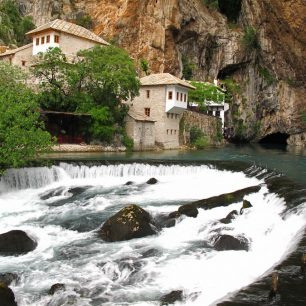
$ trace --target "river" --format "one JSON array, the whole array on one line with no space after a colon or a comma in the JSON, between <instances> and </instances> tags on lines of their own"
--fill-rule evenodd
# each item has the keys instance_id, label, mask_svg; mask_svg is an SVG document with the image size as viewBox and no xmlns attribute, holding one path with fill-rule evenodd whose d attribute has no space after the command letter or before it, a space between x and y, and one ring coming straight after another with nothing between
<instances>
[{"instance_id":1,"label":"river","mask_svg":"<svg viewBox=\"0 0 306 306\"><path fill-rule=\"evenodd\" d=\"M262 147L258 145L240 146L230 145L222 148L197 151L169 151L126 154L122 153L84 154L51 154L58 161L56 166L10 170L0 183L0 232L21 228L39 243L34 251L21 256L0 256L0 273L12 272L19 274L19 280L11 285L19 306L102 305L159 305L161 296L173 290L183 290L184 301L176 305L306 305L305 276L300 273L300 258L306 251L305 227L306 223L306 155L304 150ZM180 217L173 228L165 228L156 235L123 242L107 243L98 238L96 231L106 219L130 203L138 204L149 212L153 218L175 211L182 204L255 185L261 186L260 191L244 197L252 203L253 207L226 226L218 221L234 209L239 210L242 202L199 212L198 218ZM217 235L230 235L248 240L250 251L216 251L213 247ZM280 279L280 288L273 302L268 301L272 271L278 271ZM55 283L64 283L67 289L52 296L48 295L48 289ZM145 183L150 176L158 179L157 185L149 185ZM134 181L133 185L125 186L126 181Z\"/></svg>"}]
</instances>

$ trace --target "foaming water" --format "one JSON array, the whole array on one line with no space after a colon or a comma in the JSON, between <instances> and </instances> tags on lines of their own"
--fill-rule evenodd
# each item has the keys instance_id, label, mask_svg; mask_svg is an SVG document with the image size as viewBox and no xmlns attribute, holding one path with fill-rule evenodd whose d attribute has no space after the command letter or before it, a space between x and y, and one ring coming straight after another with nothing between
<instances>
[{"instance_id":1,"label":"foaming water","mask_svg":"<svg viewBox=\"0 0 306 306\"><path fill-rule=\"evenodd\" d=\"M186 299L184 305L214 305L265 275L292 251L301 238L300 233L306 223L305 206L301 205L295 212L286 212L286 203L276 195L269 193L264 181L244 174L218 170L205 166L152 165L134 164L89 167L85 166L75 166L63 163L59 167L30 169L31 178L24 181L18 177L28 177L26 168L20 172L10 172L3 182L12 189L0 196L0 232L16 229L24 230L39 243L33 252L17 257L0 257L0 272L16 272L20 277L20 281L12 285L19 306L31 306L88 305L159 305L160 296L174 290L183 290ZM183 203L261 184L261 191L244 197L252 203L253 207L226 225L218 222L234 209L239 210L242 202L209 210L200 210L197 218L180 217L174 227L164 229L157 235L123 242L105 243L98 238L95 231L109 217L126 205L132 203L140 205L157 218L159 214L174 211ZM218 235L225 234L245 238L249 243L250 251L215 251L212 246ZM49 296L47 292L53 283L65 283L68 290ZM158 180L157 185L146 185L146 180L154 175ZM133 185L125 186L126 181L134 181ZM78 192L72 190L79 187ZM12 176L16 179L7 179Z\"/></svg>"}]
</instances>

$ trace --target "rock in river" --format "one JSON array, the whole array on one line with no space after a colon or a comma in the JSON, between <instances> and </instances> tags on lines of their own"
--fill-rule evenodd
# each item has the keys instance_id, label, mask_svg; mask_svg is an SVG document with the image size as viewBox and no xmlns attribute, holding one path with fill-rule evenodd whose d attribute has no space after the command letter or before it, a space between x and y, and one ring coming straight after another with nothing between
<instances>
[{"instance_id":1,"label":"rock in river","mask_svg":"<svg viewBox=\"0 0 306 306\"><path fill-rule=\"evenodd\" d=\"M177 291L172 291L169 293L163 296L162 296L161 300L161 304L159 305L171 305L178 301L182 301L183 299L183 291L181 290L175 290Z\"/></svg>"},{"instance_id":2,"label":"rock in river","mask_svg":"<svg viewBox=\"0 0 306 306\"><path fill-rule=\"evenodd\" d=\"M25 253L32 251L36 248L37 244L37 243L28 236L24 231L18 230L14 230L1 234L0 235L0 254L3 255L17 255Z\"/></svg>"},{"instance_id":3,"label":"rock in river","mask_svg":"<svg viewBox=\"0 0 306 306\"><path fill-rule=\"evenodd\" d=\"M0 282L0 305L3 306L17 306L17 303L16 303L14 294L12 290L5 284Z\"/></svg>"},{"instance_id":4,"label":"rock in river","mask_svg":"<svg viewBox=\"0 0 306 306\"><path fill-rule=\"evenodd\" d=\"M106 221L101 228L98 233L101 238L107 242L111 242L129 240L135 238L139 238L155 234L155 232L152 227L151 221L151 217L148 212L136 205L131 205L124 208L117 213Z\"/></svg>"},{"instance_id":5,"label":"rock in river","mask_svg":"<svg viewBox=\"0 0 306 306\"><path fill-rule=\"evenodd\" d=\"M248 251L249 247L248 242L246 239L242 238L239 239L235 237L228 235L222 235L218 237L214 245L214 249L218 251L235 250L235 251L242 250Z\"/></svg>"}]
</instances>

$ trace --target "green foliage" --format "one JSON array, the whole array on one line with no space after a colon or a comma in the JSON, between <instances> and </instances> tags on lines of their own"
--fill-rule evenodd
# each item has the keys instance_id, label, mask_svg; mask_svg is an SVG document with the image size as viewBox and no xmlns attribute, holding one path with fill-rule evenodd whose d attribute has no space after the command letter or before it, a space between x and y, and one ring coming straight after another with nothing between
<instances>
[{"instance_id":1,"label":"green foliage","mask_svg":"<svg viewBox=\"0 0 306 306\"><path fill-rule=\"evenodd\" d=\"M141 70L146 74L144 75L148 75L149 73L149 64L147 60L145 59L140 59L140 64Z\"/></svg>"},{"instance_id":2,"label":"green foliage","mask_svg":"<svg viewBox=\"0 0 306 306\"><path fill-rule=\"evenodd\" d=\"M134 142L133 139L126 135L128 134L124 133L123 134L123 138L122 142L124 146L125 146L128 151L131 151L132 150L134 146Z\"/></svg>"},{"instance_id":3,"label":"green foliage","mask_svg":"<svg viewBox=\"0 0 306 306\"><path fill-rule=\"evenodd\" d=\"M92 49L81 51L74 63L69 63L64 54L57 48L51 49L47 52L39 55L38 61L34 68L34 75L40 79L41 83L41 101L43 108L59 111L70 111L87 112L92 114L92 126L89 128L92 136L100 140L110 142L115 134L120 131L116 126L122 126L124 117L128 110L126 106L121 106L121 101L125 101L138 95L139 89L139 82L133 62L125 51L115 46L101 47L96 46Z\"/></svg>"},{"instance_id":4,"label":"green foliage","mask_svg":"<svg viewBox=\"0 0 306 306\"><path fill-rule=\"evenodd\" d=\"M25 77L21 71L15 67L0 62L0 151L0 171L10 167L20 167L26 165L28 161L36 157L38 153L49 149L51 142L51 136L44 130L44 126L40 119L39 107L35 94L29 89L24 84Z\"/></svg>"},{"instance_id":5,"label":"green foliage","mask_svg":"<svg viewBox=\"0 0 306 306\"><path fill-rule=\"evenodd\" d=\"M27 38L26 39L25 33L35 28L35 26L32 21L32 18L27 16L23 18L20 12L15 1L11 0L5 0L0 3L0 41L2 40L4 44L8 45L15 44L19 46L23 45L31 41Z\"/></svg>"},{"instance_id":6,"label":"green foliage","mask_svg":"<svg viewBox=\"0 0 306 306\"><path fill-rule=\"evenodd\" d=\"M229 77L228 77L222 81L226 88L225 101L227 103L232 103L235 95L237 95L241 94L241 88L240 86L236 81Z\"/></svg>"},{"instance_id":7,"label":"green foliage","mask_svg":"<svg viewBox=\"0 0 306 306\"><path fill-rule=\"evenodd\" d=\"M183 56L182 59L182 64L183 68L182 72L183 78L187 80L191 80L193 76L193 71L195 67L195 65L190 62L186 56Z\"/></svg>"},{"instance_id":8,"label":"green foliage","mask_svg":"<svg viewBox=\"0 0 306 306\"><path fill-rule=\"evenodd\" d=\"M194 146L198 149L203 149L209 146L210 144L210 140L208 136L203 136L199 138L195 141Z\"/></svg>"},{"instance_id":9,"label":"green foliage","mask_svg":"<svg viewBox=\"0 0 306 306\"><path fill-rule=\"evenodd\" d=\"M248 51L252 51L260 48L260 47L257 35L257 31L253 27L249 26L245 28L243 37L242 38L242 43L246 50Z\"/></svg>"},{"instance_id":10,"label":"green foliage","mask_svg":"<svg viewBox=\"0 0 306 306\"><path fill-rule=\"evenodd\" d=\"M202 0L205 6L210 7L208 8L213 9L215 10L219 9L219 4L218 0Z\"/></svg>"},{"instance_id":11,"label":"green foliage","mask_svg":"<svg viewBox=\"0 0 306 306\"><path fill-rule=\"evenodd\" d=\"M90 30L93 29L93 21L91 17L91 16L84 14L85 15L81 15L77 17L75 23L76 21L76 24Z\"/></svg>"},{"instance_id":12,"label":"green foliage","mask_svg":"<svg viewBox=\"0 0 306 306\"><path fill-rule=\"evenodd\" d=\"M268 85L272 85L275 81L275 77L271 74L267 68L263 67L259 67L259 73L267 83Z\"/></svg>"},{"instance_id":13,"label":"green foliage","mask_svg":"<svg viewBox=\"0 0 306 306\"><path fill-rule=\"evenodd\" d=\"M303 123L306 123L306 112L302 112L301 116Z\"/></svg>"},{"instance_id":14,"label":"green foliage","mask_svg":"<svg viewBox=\"0 0 306 306\"><path fill-rule=\"evenodd\" d=\"M116 129L114 125L114 119L110 110L108 107L104 107L100 106L101 107L94 108L90 110L90 113L92 117L92 123L90 127L90 131L95 138L96 139L101 140L107 142L111 142L114 136Z\"/></svg>"},{"instance_id":15,"label":"green foliage","mask_svg":"<svg viewBox=\"0 0 306 306\"><path fill-rule=\"evenodd\" d=\"M222 103L224 98L224 93L213 84L209 83L201 82L196 82L194 81L190 84L197 88L196 89L189 92L189 101L198 103L200 107L200 109L205 110L206 108L205 101L212 101L218 103Z\"/></svg>"},{"instance_id":16,"label":"green foliage","mask_svg":"<svg viewBox=\"0 0 306 306\"><path fill-rule=\"evenodd\" d=\"M210 140L208 136L205 136L201 129L195 126L194 126L190 128L190 144L198 149L202 149L207 147L210 144Z\"/></svg>"}]
</instances>

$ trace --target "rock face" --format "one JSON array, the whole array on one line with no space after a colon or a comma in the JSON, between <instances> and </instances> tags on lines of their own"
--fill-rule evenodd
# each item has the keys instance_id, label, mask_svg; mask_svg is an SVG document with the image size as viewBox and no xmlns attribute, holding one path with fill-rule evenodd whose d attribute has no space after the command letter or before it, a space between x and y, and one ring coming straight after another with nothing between
<instances>
[{"instance_id":1,"label":"rock face","mask_svg":"<svg viewBox=\"0 0 306 306\"><path fill-rule=\"evenodd\" d=\"M37 243L30 238L26 233L20 230L12 230L12 231L1 234L0 235L0 255L17 255L25 253L32 251L36 248L37 244Z\"/></svg>"},{"instance_id":2,"label":"rock face","mask_svg":"<svg viewBox=\"0 0 306 306\"><path fill-rule=\"evenodd\" d=\"M131 205L124 208L117 213L106 221L101 228L98 233L101 238L106 241L109 242L128 240L135 238L139 238L155 234L155 232L152 228L151 223L151 218L148 212L144 210L136 205Z\"/></svg>"},{"instance_id":3,"label":"rock face","mask_svg":"<svg viewBox=\"0 0 306 306\"><path fill-rule=\"evenodd\" d=\"M23 13L32 15L36 24L41 24L55 18L73 20L87 13L93 18L94 29L96 33L126 49L139 65L140 58L149 61L150 72L168 72L182 77L183 61L189 63L193 71L193 78L199 80L228 79L233 83L237 82L238 86L229 86L234 97L227 118L229 126L233 128L232 139L256 141L276 132L290 135L289 144L305 145L304 133L306 128L305 78L306 65L305 56L306 33L305 26L306 6L304 0L219 0L220 9L216 10L205 6L203 0L111 0L17 0ZM242 43L246 27L251 27L256 30L256 44L249 44ZM231 16L230 8L235 6L235 17Z\"/></svg>"},{"instance_id":4,"label":"rock face","mask_svg":"<svg viewBox=\"0 0 306 306\"><path fill-rule=\"evenodd\" d=\"M14 294L12 290L5 284L0 282L0 298L1 306L17 306L17 303L16 303Z\"/></svg>"}]
</instances>

